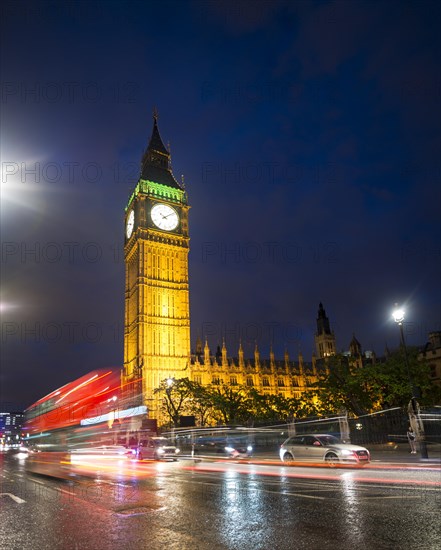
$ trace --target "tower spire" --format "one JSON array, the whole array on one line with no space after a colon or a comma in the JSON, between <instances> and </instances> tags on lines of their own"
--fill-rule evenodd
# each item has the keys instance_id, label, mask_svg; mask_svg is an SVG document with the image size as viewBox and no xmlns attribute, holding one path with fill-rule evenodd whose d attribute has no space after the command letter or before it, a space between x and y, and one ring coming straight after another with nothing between
<instances>
[{"instance_id":1,"label":"tower spire","mask_svg":"<svg viewBox=\"0 0 441 550\"><path fill-rule=\"evenodd\" d=\"M330 325L328 317L326 316L326 312L324 308L322 303L320 301L317 320L317 335L327 334L331 334Z\"/></svg>"},{"instance_id":2,"label":"tower spire","mask_svg":"<svg viewBox=\"0 0 441 550\"><path fill-rule=\"evenodd\" d=\"M158 124L158 112L156 108L153 111L153 126L151 136L148 144L143 154L141 161L141 173L140 178L143 180L151 181L174 188L182 189L181 185L175 180L171 170L171 157L170 152L166 147L160 135Z\"/></svg>"},{"instance_id":3,"label":"tower spire","mask_svg":"<svg viewBox=\"0 0 441 550\"><path fill-rule=\"evenodd\" d=\"M315 335L315 341L317 353L319 358L327 357L336 354L336 346L334 334L330 327L330 323L322 303L320 301L319 306L317 320L317 331Z\"/></svg>"}]
</instances>

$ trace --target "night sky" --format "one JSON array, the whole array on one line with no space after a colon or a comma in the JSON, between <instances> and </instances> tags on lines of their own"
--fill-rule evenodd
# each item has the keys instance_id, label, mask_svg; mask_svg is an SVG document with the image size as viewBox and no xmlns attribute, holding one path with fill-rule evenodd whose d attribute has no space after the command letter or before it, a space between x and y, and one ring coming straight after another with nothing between
<instances>
[{"instance_id":1,"label":"night sky","mask_svg":"<svg viewBox=\"0 0 441 550\"><path fill-rule=\"evenodd\" d=\"M249 357L257 340L263 358L268 356L271 343L278 358L286 348L293 359L300 351L310 361L319 301L323 303L336 336L338 351L346 350L354 332L364 349L381 353L398 345L399 333L390 316L395 301L407 305L406 340L409 345L424 345L429 331L440 330L440 6L438 2L183 1L154 2L5 2L2 7L1 112L2 179L1 184L1 402L25 407L54 388L98 367L122 367L124 307L124 207L139 175L141 155L151 135L153 107L158 108L160 133L165 144L170 143L173 172L179 182L183 173L190 203L190 289L192 348L198 335L208 339L213 352L225 336L229 355L236 355L240 338Z\"/></svg>"}]
</instances>

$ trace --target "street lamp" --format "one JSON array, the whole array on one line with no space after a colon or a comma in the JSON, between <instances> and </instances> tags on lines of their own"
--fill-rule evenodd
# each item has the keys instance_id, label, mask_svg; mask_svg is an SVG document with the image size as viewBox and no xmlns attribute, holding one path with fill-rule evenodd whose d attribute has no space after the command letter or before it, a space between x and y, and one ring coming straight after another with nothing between
<instances>
[{"instance_id":1,"label":"street lamp","mask_svg":"<svg viewBox=\"0 0 441 550\"><path fill-rule=\"evenodd\" d=\"M169 401L168 405L173 412L174 407L173 402L171 396L172 387L173 387L175 381L174 378L169 377L166 381L166 392L168 397L168 401ZM171 432L173 444L174 444L175 440L175 420L174 416L170 418L172 421Z\"/></svg>"},{"instance_id":2,"label":"street lamp","mask_svg":"<svg viewBox=\"0 0 441 550\"><path fill-rule=\"evenodd\" d=\"M416 397L416 391L410 369L408 358L407 349L404 337L403 324L405 316L405 312L403 308L399 308L396 304L396 307L392 314L394 321L399 325L401 344L403 348L405 361L411 392L411 400L409 404L409 416L415 419L417 441L420 443L420 448L421 458L428 458L427 448L425 440L424 426L421 420L420 415L419 406Z\"/></svg>"}]
</instances>

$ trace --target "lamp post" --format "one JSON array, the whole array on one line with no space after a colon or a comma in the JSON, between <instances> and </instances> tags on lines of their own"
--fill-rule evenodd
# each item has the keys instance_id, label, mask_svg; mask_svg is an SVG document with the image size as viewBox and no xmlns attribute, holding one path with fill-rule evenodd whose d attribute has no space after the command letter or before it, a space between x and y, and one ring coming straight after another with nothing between
<instances>
[{"instance_id":1,"label":"lamp post","mask_svg":"<svg viewBox=\"0 0 441 550\"><path fill-rule=\"evenodd\" d=\"M169 403L168 405L173 412L174 407L171 396L172 387L173 387L175 381L174 378L168 378L166 382L167 386L166 388L166 392L168 397ZM175 438L175 418L174 414L171 418L172 422L171 432L172 436L172 440L174 444Z\"/></svg>"},{"instance_id":2,"label":"lamp post","mask_svg":"<svg viewBox=\"0 0 441 550\"><path fill-rule=\"evenodd\" d=\"M419 443L420 447L421 458L428 458L427 448L425 440L424 426L421 419L419 407L416 396L416 391L410 369L408 358L407 349L404 337L403 325L405 314L404 309L400 308L396 306L396 307L392 314L394 320L399 327L400 333L401 344L403 348L405 361L411 394L411 400L408 409L410 419L414 419L413 423L416 428L416 438Z\"/></svg>"}]
</instances>

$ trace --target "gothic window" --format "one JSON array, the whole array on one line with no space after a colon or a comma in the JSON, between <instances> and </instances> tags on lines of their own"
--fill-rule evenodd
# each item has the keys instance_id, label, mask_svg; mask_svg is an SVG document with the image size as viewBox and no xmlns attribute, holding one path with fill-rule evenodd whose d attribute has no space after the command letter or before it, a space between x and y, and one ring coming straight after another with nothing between
<instances>
[{"instance_id":1,"label":"gothic window","mask_svg":"<svg viewBox=\"0 0 441 550\"><path fill-rule=\"evenodd\" d=\"M279 378L278 381L278 385L279 387L283 387L285 386L283 378Z\"/></svg>"},{"instance_id":2,"label":"gothic window","mask_svg":"<svg viewBox=\"0 0 441 550\"><path fill-rule=\"evenodd\" d=\"M220 383L219 377L212 377L212 384L215 385L219 385Z\"/></svg>"},{"instance_id":3,"label":"gothic window","mask_svg":"<svg viewBox=\"0 0 441 550\"><path fill-rule=\"evenodd\" d=\"M249 386L250 387L254 385L253 378L251 377L247 377L247 382L246 380L247 386Z\"/></svg>"},{"instance_id":4,"label":"gothic window","mask_svg":"<svg viewBox=\"0 0 441 550\"><path fill-rule=\"evenodd\" d=\"M195 375L194 378L194 382L198 384L202 384L202 376L200 375Z\"/></svg>"},{"instance_id":5,"label":"gothic window","mask_svg":"<svg viewBox=\"0 0 441 550\"><path fill-rule=\"evenodd\" d=\"M235 376L231 376L230 379L230 385L237 385L237 377Z\"/></svg>"},{"instance_id":6,"label":"gothic window","mask_svg":"<svg viewBox=\"0 0 441 550\"><path fill-rule=\"evenodd\" d=\"M160 256L158 253L154 253L153 256L154 279L159 279L160 277L160 267L161 269L160 262Z\"/></svg>"},{"instance_id":7,"label":"gothic window","mask_svg":"<svg viewBox=\"0 0 441 550\"><path fill-rule=\"evenodd\" d=\"M270 380L266 377L264 377L262 381L262 385L266 387L270 386L269 381Z\"/></svg>"}]
</instances>

